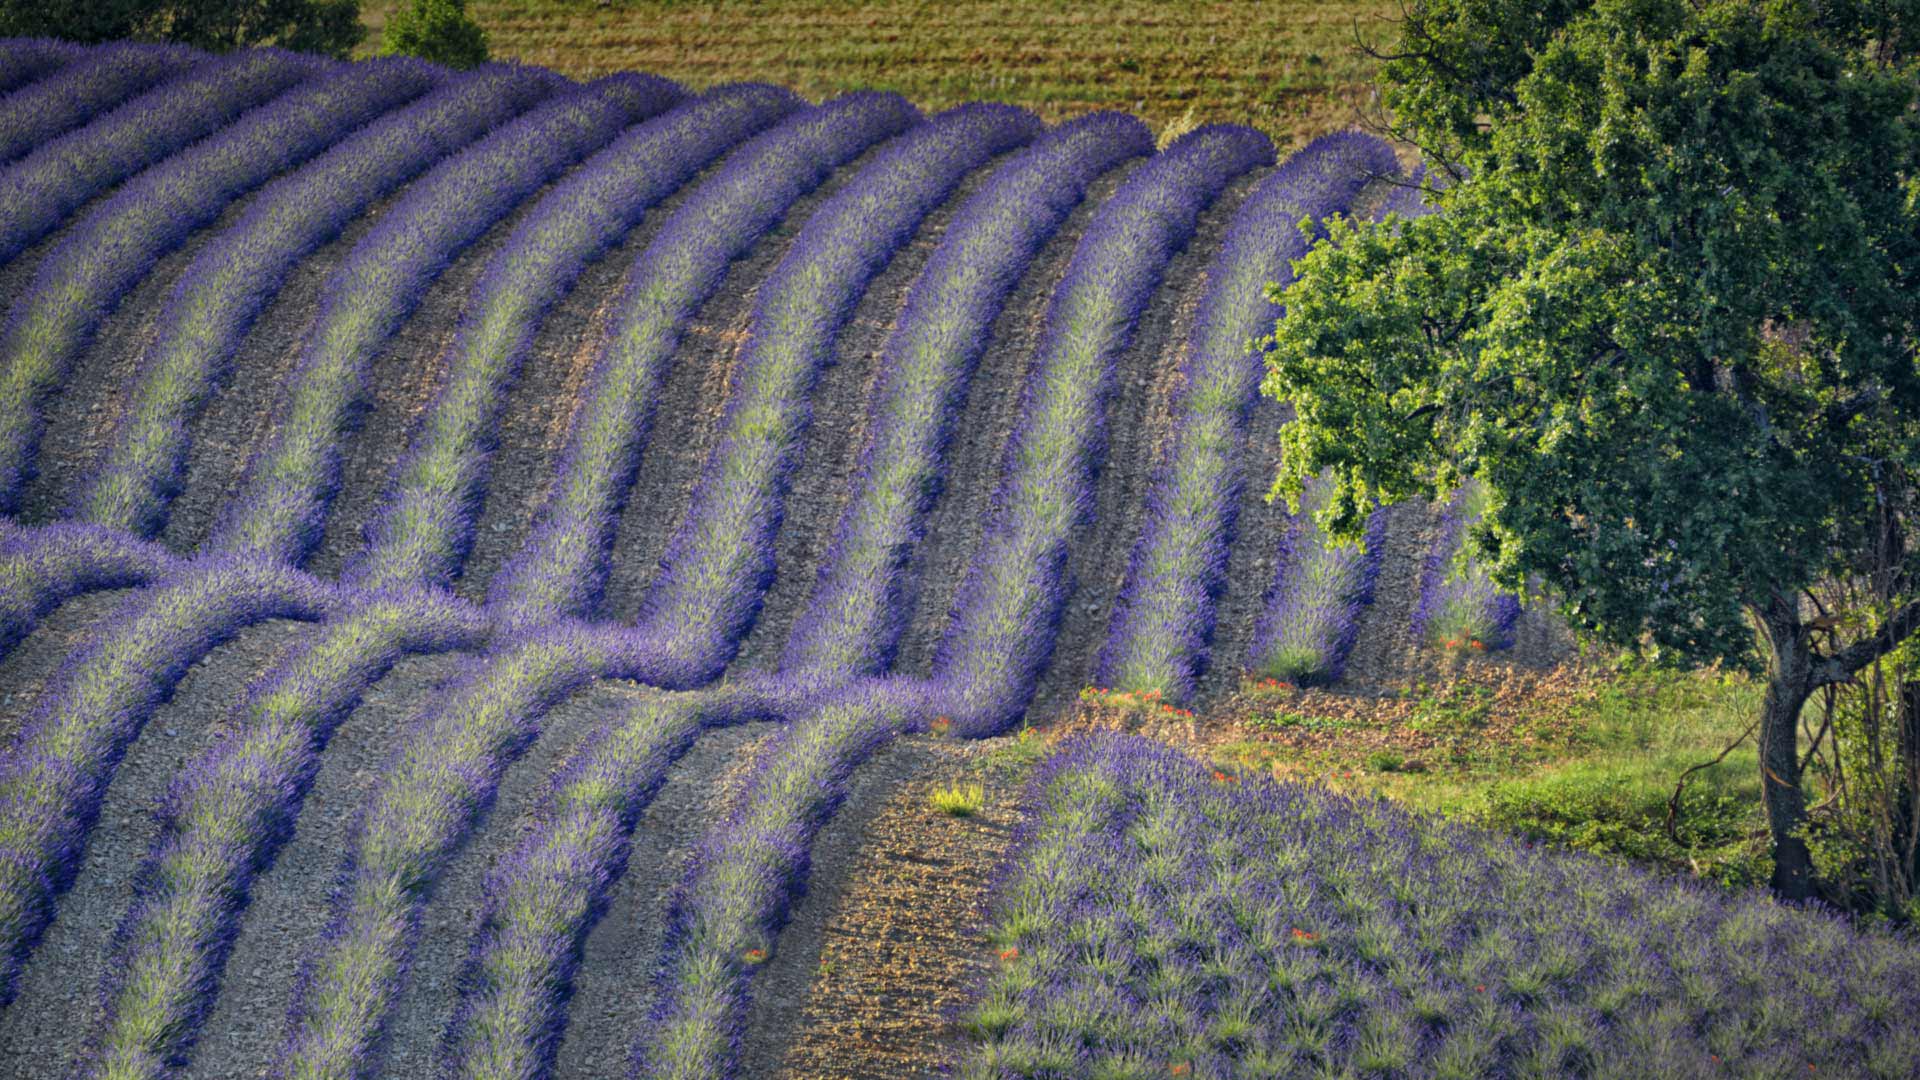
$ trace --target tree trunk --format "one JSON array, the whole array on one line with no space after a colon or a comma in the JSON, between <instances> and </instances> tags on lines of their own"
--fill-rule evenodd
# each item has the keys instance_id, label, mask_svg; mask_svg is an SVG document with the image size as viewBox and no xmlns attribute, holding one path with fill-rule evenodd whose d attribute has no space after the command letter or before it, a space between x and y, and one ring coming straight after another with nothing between
<instances>
[{"instance_id":1,"label":"tree trunk","mask_svg":"<svg viewBox=\"0 0 1920 1080\"><path fill-rule=\"evenodd\" d=\"M1759 731L1759 752L1764 802L1772 839L1774 863L1771 887L1781 899L1797 902L1814 896L1811 853L1801 832L1807 819L1798 748L1798 730L1801 710L1810 694L1814 657L1796 606L1778 599L1756 612L1769 649L1768 679Z\"/></svg>"}]
</instances>

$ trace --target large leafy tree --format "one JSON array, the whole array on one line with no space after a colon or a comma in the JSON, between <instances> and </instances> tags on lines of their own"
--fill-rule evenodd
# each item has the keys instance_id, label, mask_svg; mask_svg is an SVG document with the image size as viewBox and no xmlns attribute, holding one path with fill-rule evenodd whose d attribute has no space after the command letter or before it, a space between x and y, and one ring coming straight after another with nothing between
<instances>
[{"instance_id":1,"label":"large leafy tree","mask_svg":"<svg viewBox=\"0 0 1920 1080\"><path fill-rule=\"evenodd\" d=\"M1757 726L1778 893L1796 899L1813 894L1797 726L1802 707L1817 688L1847 681L1920 628L1913 532L1920 435L1920 63L1920 0L1412 0L1383 66L1383 98L1394 132L1422 149L1439 213L1382 227L1341 225L1301 263L1274 337L1265 391L1294 403L1276 491L1296 499L1308 479L1328 471L1335 489L1321 517L1335 531L1356 536L1370 503L1443 492L1466 476L1486 485L1492 506L1475 539L1503 582L1547 581L1578 631L1684 662L1730 661L1764 669L1769 684ZM1868 601L1841 612L1819 604L1812 590L1838 579L1866 583Z\"/></svg>"},{"instance_id":2,"label":"large leafy tree","mask_svg":"<svg viewBox=\"0 0 1920 1080\"><path fill-rule=\"evenodd\" d=\"M244 46L271 45L293 50L345 56L362 38L358 0L0 0L0 36L46 36L90 43L122 39L173 41L213 51L225 51Z\"/></svg>"}]
</instances>

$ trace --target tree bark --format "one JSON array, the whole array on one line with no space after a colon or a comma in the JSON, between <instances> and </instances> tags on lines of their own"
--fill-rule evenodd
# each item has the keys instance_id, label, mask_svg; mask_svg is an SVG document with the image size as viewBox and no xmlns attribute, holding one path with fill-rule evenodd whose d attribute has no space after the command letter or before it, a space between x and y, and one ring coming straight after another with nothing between
<instances>
[{"instance_id":1,"label":"tree bark","mask_svg":"<svg viewBox=\"0 0 1920 1080\"><path fill-rule=\"evenodd\" d=\"M1814 897L1811 853L1802 833L1807 817L1799 760L1798 732L1800 713L1811 692L1815 657L1795 603L1777 598L1755 612L1769 650L1768 678L1759 730L1759 752L1763 797L1771 834L1774 862L1771 886L1780 899L1799 902Z\"/></svg>"}]
</instances>

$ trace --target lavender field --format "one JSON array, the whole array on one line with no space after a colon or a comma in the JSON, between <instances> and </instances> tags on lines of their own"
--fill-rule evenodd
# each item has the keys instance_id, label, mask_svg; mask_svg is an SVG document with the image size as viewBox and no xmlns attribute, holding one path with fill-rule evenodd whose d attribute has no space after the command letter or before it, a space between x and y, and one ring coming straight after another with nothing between
<instances>
[{"instance_id":1,"label":"lavender field","mask_svg":"<svg viewBox=\"0 0 1920 1080\"><path fill-rule=\"evenodd\" d=\"M1049 126L1016 106L979 102L928 115L898 95L861 91L814 104L771 84L690 88L632 72L580 84L536 68L492 63L461 74L407 58L345 63L284 53L0 43L0 1076L129 1078L1043 1076L1911 1075L1919 952L1818 919L1721 899L1308 792L1240 781L1146 744L1079 742L1041 769L1020 821L955 839L926 823L927 787L1070 711L1086 686L1201 711L1255 679L1390 688L1433 659L1551 664L1565 634L1493 587L1459 545L1475 499L1377 510L1364 553L1264 499L1286 406L1259 398L1262 336L1315 220L1421 212L1392 146L1341 132L1283 154L1253 127L1205 125L1163 142L1138 118L1101 112ZM829 941L866 927L894 960L882 987L832 966ZM846 1046L810 1019L835 995L890 1003ZM878 928L925 905L953 937L924 959ZM934 891L877 911L866 887L936 865ZM1781 951L1838 973L1824 982L1782 984L1769 966Z\"/></svg>"}]
</instances>

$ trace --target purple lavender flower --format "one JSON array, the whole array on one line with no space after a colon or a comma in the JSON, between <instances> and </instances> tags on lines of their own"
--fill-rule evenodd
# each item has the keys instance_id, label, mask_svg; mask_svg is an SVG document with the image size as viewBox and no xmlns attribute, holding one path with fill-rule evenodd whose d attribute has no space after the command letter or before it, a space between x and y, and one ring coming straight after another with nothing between
<instances>
[{"instance_id":1,"label":"purple lavender flower","mask_svg":"<svg viewBox=\"0 0 1920 1080\"><path fill-rule=\"evenodd\" d=\"M122 43L89 50L53 73L0 99L0 165L12 162L36 146L86 122L96 114L110 108L205 59L204 55L181 46L137 43Z\"/></svg>"}]
</instances>

